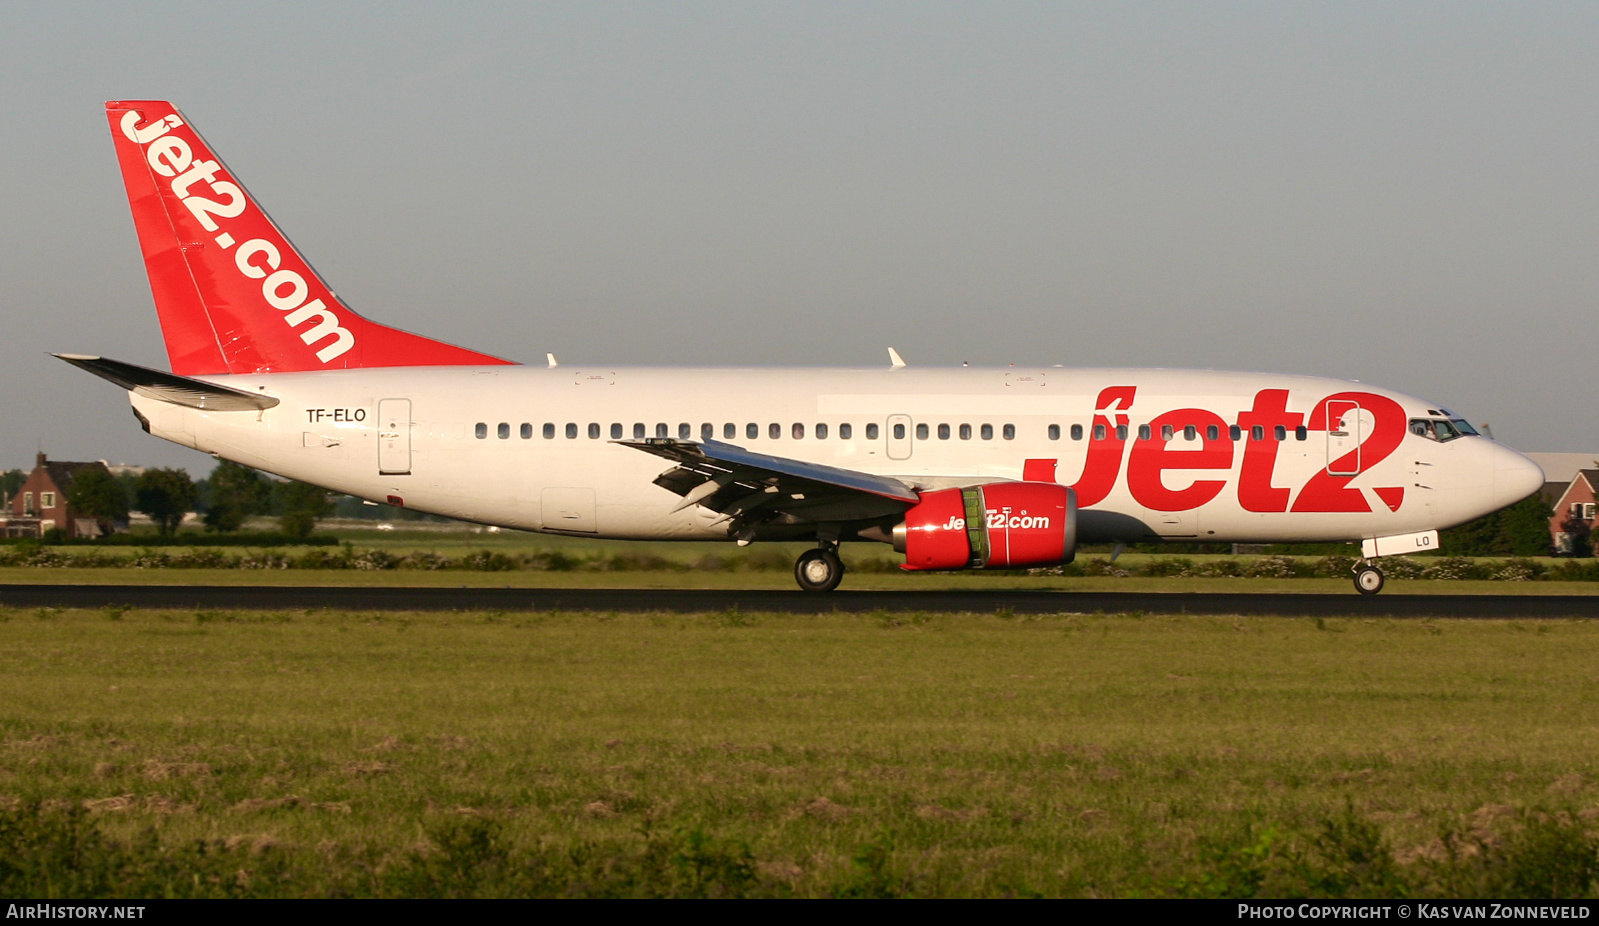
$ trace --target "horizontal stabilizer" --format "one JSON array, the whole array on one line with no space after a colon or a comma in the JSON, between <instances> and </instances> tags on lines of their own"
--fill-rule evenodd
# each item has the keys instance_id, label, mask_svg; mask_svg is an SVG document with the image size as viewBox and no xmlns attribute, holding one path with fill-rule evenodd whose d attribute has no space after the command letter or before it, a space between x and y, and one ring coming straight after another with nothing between
<instances>
[{"instance_id":1,"label":"horizontal stabilizer","mask_svg":"<svg viewBox=\"0 0 1599 926\"><path fill-rule=\"evenodd\" d=\"M92 355L68 354L53 354L58 358L137 394L168 403L197 409L223 411L262 410L278 405L280 400L268 395L250 393L194 379Z\"/></svg>"}]
</instances>

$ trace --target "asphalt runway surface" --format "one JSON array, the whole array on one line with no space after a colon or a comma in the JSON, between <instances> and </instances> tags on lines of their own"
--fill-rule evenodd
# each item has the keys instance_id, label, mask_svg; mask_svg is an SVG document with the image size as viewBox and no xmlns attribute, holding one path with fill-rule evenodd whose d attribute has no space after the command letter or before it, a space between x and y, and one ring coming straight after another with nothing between
<instances>
[{"instance_id":1,"label":"asphalt runway surface","mask_svg":"<svg viewBox=\"0 0 1599 926\"><path fill-rule=\"evenodd\" d=\"M750 612L822 613L839 612L958 612L1034 614L1139 612L1165 614L1493 618L1599 618L1599 596L1481 595L1316 594L1155 593L1046 591L839 591L827 594L807 594L797 590L581 589L362 587L121 586L109 585L0 585L0 606L14 607L206 609L392 611L498 610L513 611L719 612L734 609Z\"/></svg>"}]
</instances>

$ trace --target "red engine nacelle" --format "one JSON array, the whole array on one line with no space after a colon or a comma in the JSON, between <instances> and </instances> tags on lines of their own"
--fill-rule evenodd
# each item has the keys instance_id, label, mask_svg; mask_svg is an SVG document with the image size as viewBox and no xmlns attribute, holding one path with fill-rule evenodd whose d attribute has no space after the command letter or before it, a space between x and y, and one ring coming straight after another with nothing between
<instances>
[{"instance_id":1,"label":"red engine nacelle","mask_svg":"<svg viewBox=\"0 0 1599 926\"><path fill-rule=\"evenodd\" d=\"M921 493L919 503L906 512L906 519L894 529L894 548L908 559L902 567L907 570L1028 567L1069 563L1075 555L1076 529L1076 502L1073 490L1055 483L1029 482L1007 482Z\"/></svg>"}]
</instances>

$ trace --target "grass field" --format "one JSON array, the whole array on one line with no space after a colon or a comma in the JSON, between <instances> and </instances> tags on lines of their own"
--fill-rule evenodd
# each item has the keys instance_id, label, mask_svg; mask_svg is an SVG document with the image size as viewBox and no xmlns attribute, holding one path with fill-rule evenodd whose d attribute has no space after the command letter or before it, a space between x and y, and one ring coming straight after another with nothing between
<instances>
[{"instance_id":1,"label":"grass field","mask_svg":"<svg viewBox=\"0 0 1599 926\"><path fill-rule=\"evenodd\" d=\"M109 611L0 611L0 893L9 896L261 895L318 896L628 895L1071 896L1593 895L1599 865L1599 622L1322 620L1105 615L1010 619L994 615L393 614Z\"/></svg>"}]
</instances>

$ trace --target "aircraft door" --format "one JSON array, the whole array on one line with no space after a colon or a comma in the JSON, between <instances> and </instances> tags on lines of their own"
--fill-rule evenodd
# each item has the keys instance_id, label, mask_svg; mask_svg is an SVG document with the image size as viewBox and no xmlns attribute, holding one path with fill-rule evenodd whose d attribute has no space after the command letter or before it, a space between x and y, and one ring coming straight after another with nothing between
<instances>
[{"instance_id":1,"label":"aircraft door","mask_svg":"<svg viewBox=\"0 0 1599 926\"><path fill-rule=\"evenodd\" d=\"M411 401L407 399L381 399L378 404L378 441L379 473L385 475L402 475L411 473Z\"/></svg>"},{"instance_id":2,"label":"aircraft door","mask_svg":"<svg viewBox=\"0 0 1599 926\"><path fill-rule=\"evenodd\" d=\"M1358 403L1351 400L1332 400L1327 403L1327 440L1326 457L1328 474L1337 476L1356 475L1361 471L1361 460L1360 447L1366 428L1366 416Z\"/></svg>"},{"instance_id":3,"label":"aircraft door","mask_svg":"<svg viewBox=\"0 0 1599 926\"><path fill-rule=\"evenodd\" d=\"M893 415L888 417L886 424L886 444L888 457L893 460L908 460L913 452L912 419L905 415Z\"/></svg>"}]
</instances>

